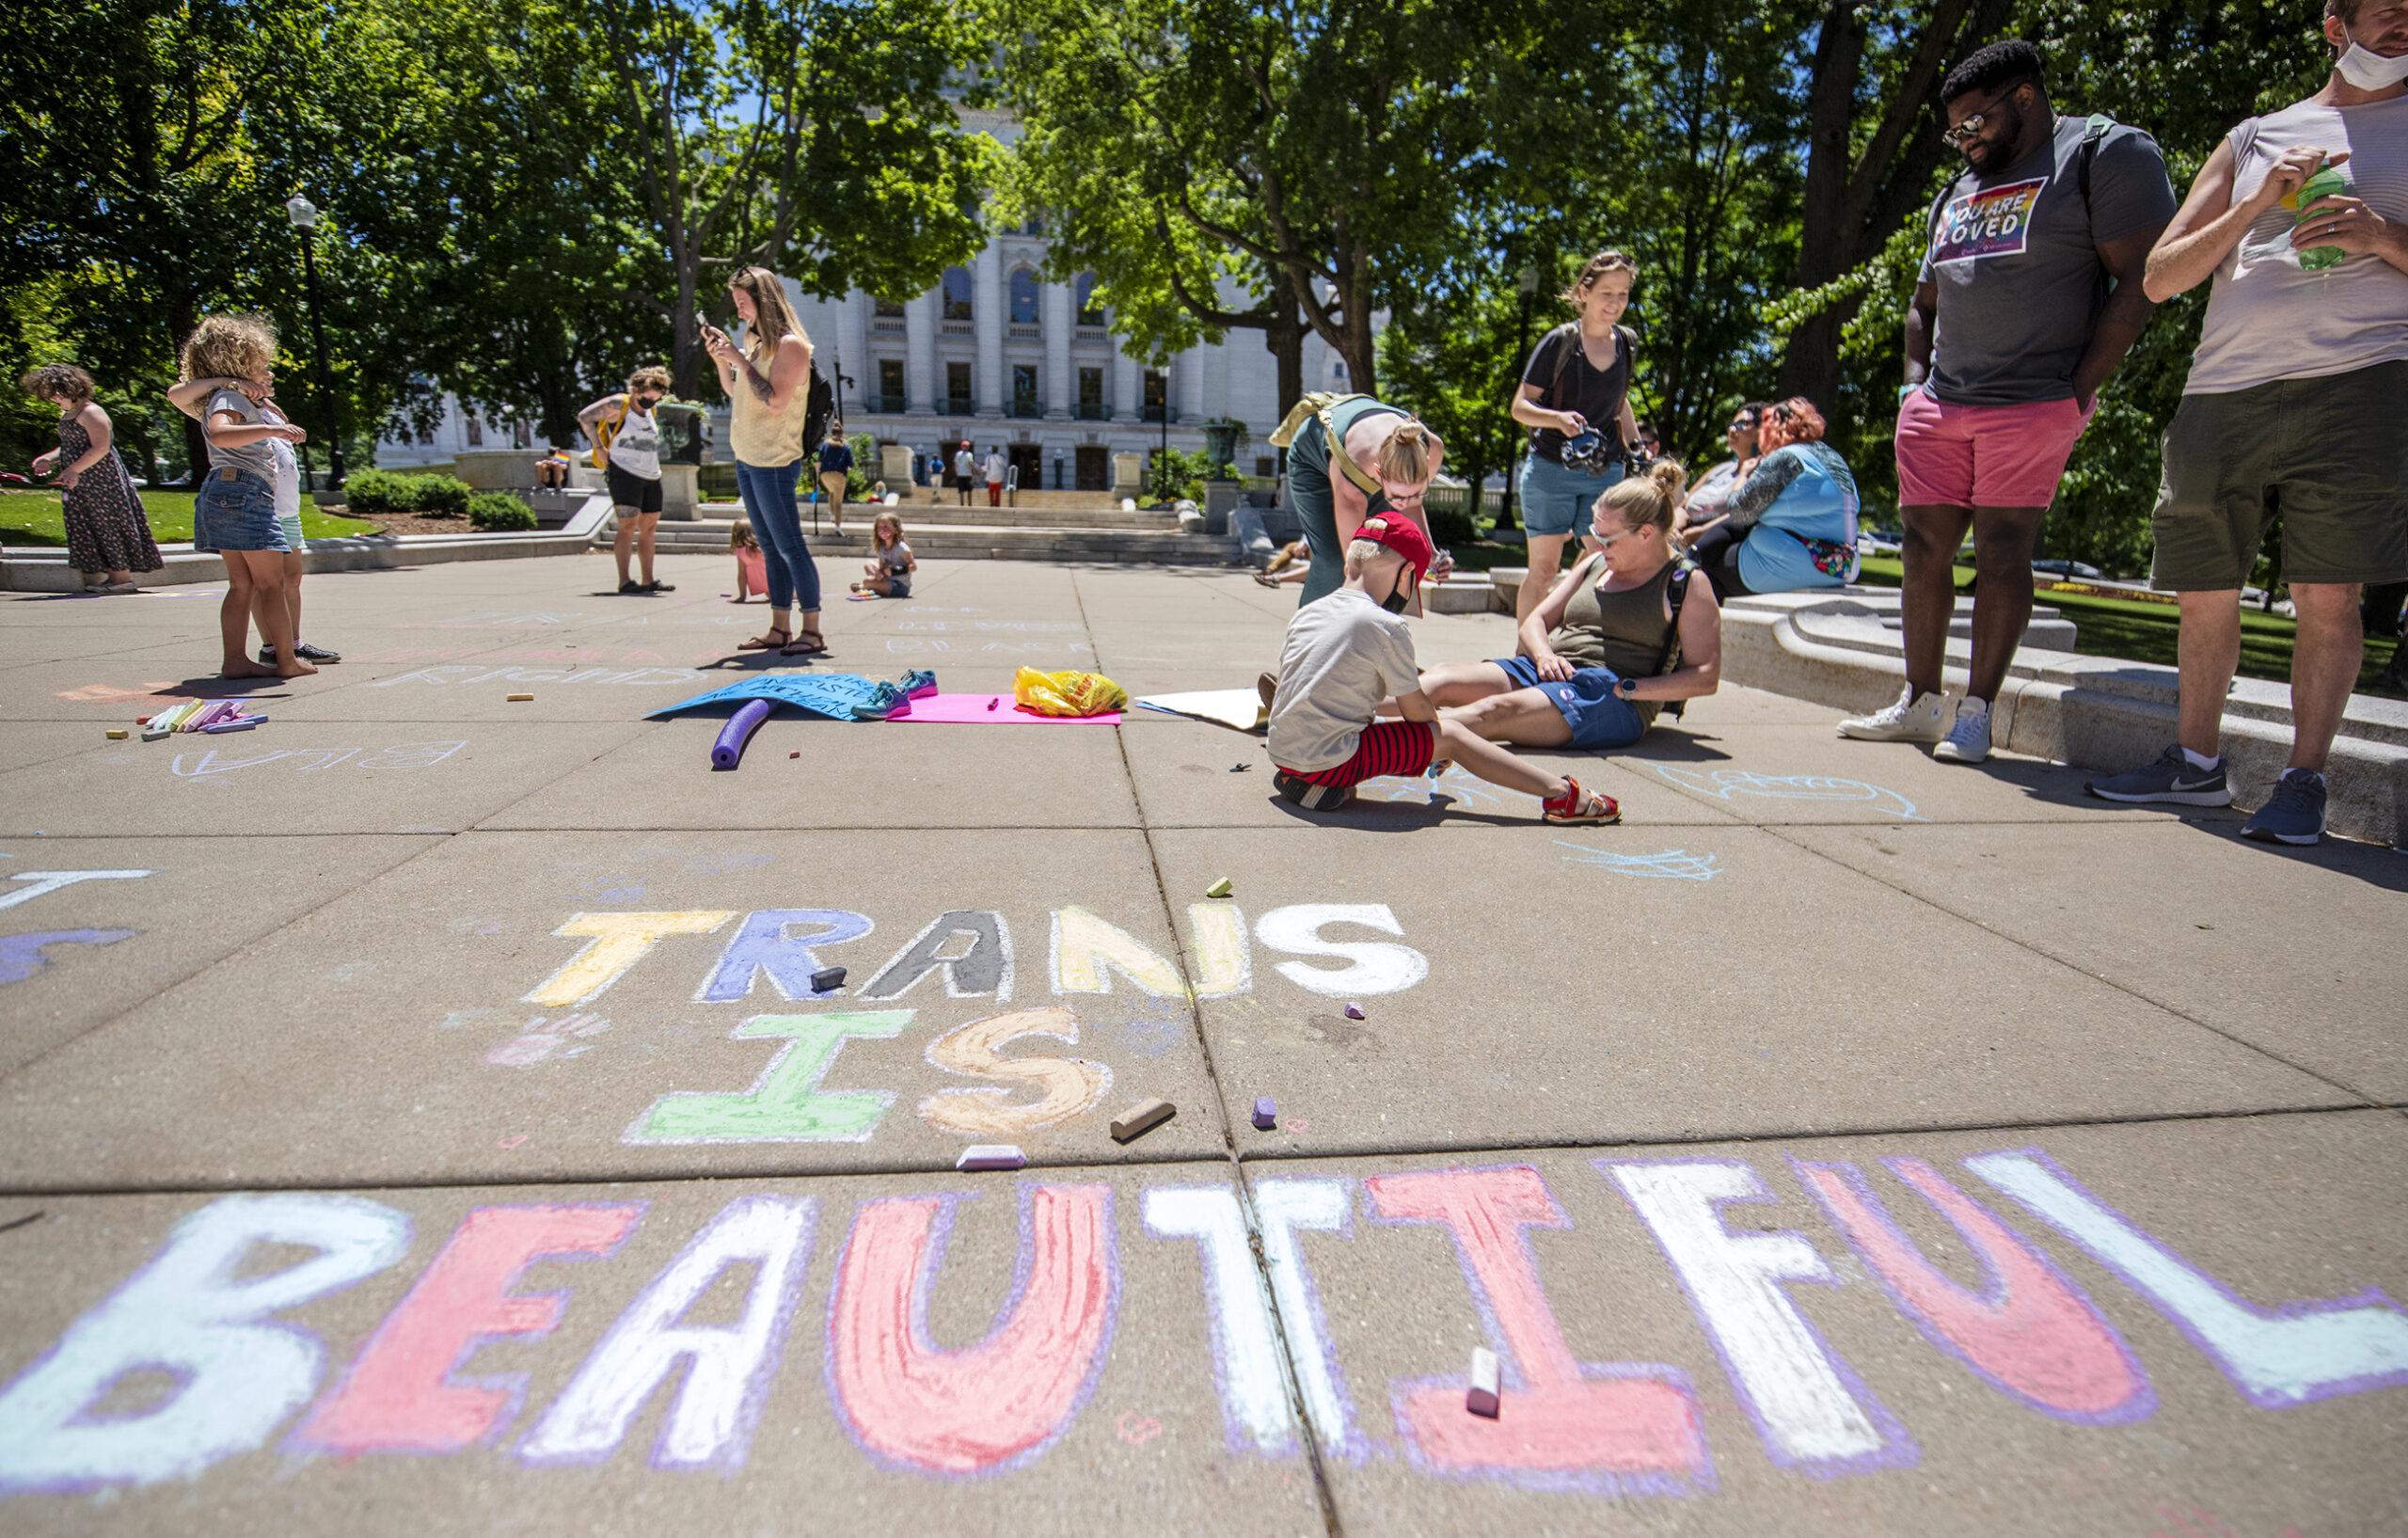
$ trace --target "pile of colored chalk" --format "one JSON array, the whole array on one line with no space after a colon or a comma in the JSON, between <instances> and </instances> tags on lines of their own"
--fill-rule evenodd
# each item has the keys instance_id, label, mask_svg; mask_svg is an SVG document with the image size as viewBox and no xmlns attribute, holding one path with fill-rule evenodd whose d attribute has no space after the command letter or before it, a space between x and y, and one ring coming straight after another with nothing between
<instances>
[{"instance_id":1,"label":"pile of colored chalk","mask_svg":"<svg viewBox=\"0 0 2408 1538\"><path fill-rule=\"evenodd\" d=\"M264 715L244 715L240 703L229 700L189 702L136 720L143 728L141 740L153 741L176 732L218 734L253 729L270 719Z\"/></svg>"}]
</instances>

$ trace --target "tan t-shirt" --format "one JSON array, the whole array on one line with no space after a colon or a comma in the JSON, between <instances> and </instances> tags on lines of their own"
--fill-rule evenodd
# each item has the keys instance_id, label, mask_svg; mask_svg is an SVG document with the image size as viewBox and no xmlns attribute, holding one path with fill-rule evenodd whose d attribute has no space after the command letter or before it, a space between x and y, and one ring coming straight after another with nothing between
<instances>
[{"instance_id":1,"label":"tan t-shirt","mask_svg":"<svg viewBox=\"0 0 2408 1538\"><path fill-rule=\"evenodd\" d=\"M797 385L783 413L774 412L754 391L744 370L739 365L732 396L730 447L737 462L758 468L775 468L792 464L803 457L802 432L808 407L809 385L808 373ZM766 360L754 363L766 373L777 352L771 347Z\"/></svg>"},{"instance_id":2,"label":"tan t-shirt","mask_svg":"<svg viewBox=\"0 0 2408 1538\"><path fill-rule=\"evenodd\" d=\"M1402 617L1390 614L1360 591L1343 587L1299 610L1289 624L1267 735L1267 748L1276 766L1307 773L1335 768L1351 758L1381 699L1418 689L1418 674L1409 629Z\"/></svg>"}]
</instances>

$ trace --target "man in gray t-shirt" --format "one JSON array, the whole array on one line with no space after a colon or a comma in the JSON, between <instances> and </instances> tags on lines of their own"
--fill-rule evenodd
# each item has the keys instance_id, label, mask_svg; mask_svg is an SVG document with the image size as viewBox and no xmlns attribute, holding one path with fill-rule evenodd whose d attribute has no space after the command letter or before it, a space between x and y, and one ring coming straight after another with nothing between
<instances>
[{"instance_id":1,"label":"man in gray t-shirt","mask_svg":"<svg viewBox=\"0 0 2408 1538\"><path fill-rule=\"evenodd\" d=\"M1894 441L1905 534L1902 613L1907 686L1895 706L1840 724L1843 737L1933 742L1936 760L1980 764L1990 751L1990 707L2030 620L2036 533L2100 387L2147 324L2152 309L2138 281L2148 249L2174 213L2175 201L2160 149L2147 135L2103 118L2057 118L2046 94L2041 55L2029 42L2010 40L1980 49L1950 71L1941 92L1946 138L1967 161L1932 204L1925 254L1905 327L1906 365ZM1952 712L1943 689L1944 650L1955 608L1954 558L1970 529L1979 580L1967 692Z\"/></svg>"}]
</instances>

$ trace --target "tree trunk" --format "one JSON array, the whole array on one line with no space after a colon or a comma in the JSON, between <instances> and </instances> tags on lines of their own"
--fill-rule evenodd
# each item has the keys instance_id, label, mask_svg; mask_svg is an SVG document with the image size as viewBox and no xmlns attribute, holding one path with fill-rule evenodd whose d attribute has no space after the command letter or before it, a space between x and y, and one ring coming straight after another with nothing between
<instances>
[{"instance_id":1,"label":"tree trunk","mask_svg":"<svg viewBox=\"0 0 2408 1538\"><path fill-rule=\"evenodd\" d=\"M1275 275L1269 309L1272 319L1263 326L1266 348L1275 358L1278 416L1283 420L1304 394L1302 343L1307 327L1299 316L1291 279L1283 269Z\"/></svg>"}]
</instances>

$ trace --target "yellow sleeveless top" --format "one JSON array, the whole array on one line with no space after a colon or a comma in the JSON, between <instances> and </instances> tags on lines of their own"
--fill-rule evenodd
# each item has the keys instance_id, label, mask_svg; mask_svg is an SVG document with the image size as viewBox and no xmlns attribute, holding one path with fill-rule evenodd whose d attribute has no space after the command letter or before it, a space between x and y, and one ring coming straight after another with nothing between
<instances>
[{"instance_id":1,"label":"yellow sleeveless top","mask_svg":"<svg viewBox=\"0 0 2408 1538\"><path fill-rule=\"evenodd\" d=\"M740 367L732 394L730 448L738 462L759 468L775 468L793 463L802 458L801 440L810 390L808 374L799 381L784 412L774 412L753 390ZM775 361L775 348L769 351L769 361Z\"/></svg>"}]
</instances>

